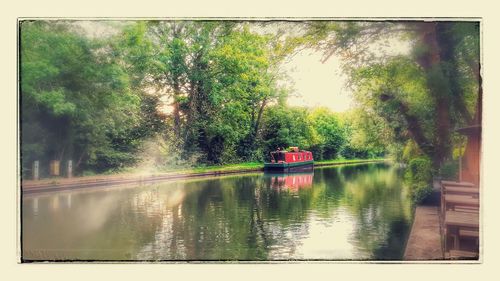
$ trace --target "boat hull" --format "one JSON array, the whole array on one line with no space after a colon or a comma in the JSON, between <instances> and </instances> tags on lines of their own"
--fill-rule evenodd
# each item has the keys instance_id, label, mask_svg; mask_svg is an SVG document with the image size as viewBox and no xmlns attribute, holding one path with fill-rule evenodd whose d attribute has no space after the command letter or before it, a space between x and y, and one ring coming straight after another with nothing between
<instances>
[{"instance_id":1,"label":"boat hull","mask_svg":"<svg viewBox=\"0 0 500 281\"><path fill-rule=\"evenodd\" d=\"M293 172L308 171L313 169L313 165L314 161L304 161L302 162L294 162L272 163L264 163L264 169L267 171L272 171L289 172Z\"/></svg>"}]
</instances>

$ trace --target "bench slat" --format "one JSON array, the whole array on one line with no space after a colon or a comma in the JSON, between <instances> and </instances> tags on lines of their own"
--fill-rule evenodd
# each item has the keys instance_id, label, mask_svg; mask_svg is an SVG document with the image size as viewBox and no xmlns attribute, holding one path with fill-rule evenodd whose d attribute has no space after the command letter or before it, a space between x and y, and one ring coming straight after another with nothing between
<instances>
[{"instance_id":1,"label":"bench slat","mask_svg":"<svg viewBox=\"0 0 500 281\"><path fill-rule=\"evenodd\" d=\"M445 227L448 226L470 227L473 227L478 228L479 226L479 214L477 213L471 213L452 211L446 211L446 215L444 221Z\"/></svg>"},{"instance_id":2,"label":"bench slat","mask_svg":"<svg viewBox=\"0 0 500 281\"><path fill-rule=\"evenodd\" d=\"M479 231L472 230L468 230L460 229L459 232L459 236L462 237L466 237L479 238Z\"/></svg>"},{"instance_id":3,"label":"bench slat","mask_svg":"<svg viewBox=\"0 0 500 281\"><path fill-rule=\"evenodd\" d=\"M452 186L448 186L444 185L443 188L445 193L458 193L475 194L479 194L479 189L475 187L470 187Z\"/></svg>"},{"instance_id":4,"label":"bench slat","mask_svg":"<svg viewBox=\"0 0 500 281\"><path fill-rule=\"evenodd\" d=\"M479 257L479 253L478 252L459 250L450 250L449 253L449 257L452 258L477 258Z\"/></svg>"},{"instance_id":5,"label":"bench slat","mask_svg":"<svg viewBox=\"0 0 500 281\"><path fill-rule=\"evenodd\" d=\"M468 182L462 182L448 181L444 181L444 180L440 182L442 185L453 186L459 186L472 187L476 186L472 183Z\"/></svg>"}]
</instances>

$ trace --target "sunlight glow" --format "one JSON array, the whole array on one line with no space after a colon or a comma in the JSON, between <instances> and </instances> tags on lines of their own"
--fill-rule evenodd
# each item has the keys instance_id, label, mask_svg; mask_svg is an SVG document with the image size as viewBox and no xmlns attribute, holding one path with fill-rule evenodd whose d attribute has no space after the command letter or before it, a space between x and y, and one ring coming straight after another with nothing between
<instances>
[{"instance_id":1,"label":"sunlight glow","mask_svg":"<svg viewBox=\"0 0 500 281\"><path fill-rule=\"evenodd\" d=\"M291 85L296 90L288 99L289 106L316 107L326 106L333 111L338 112L342 112L348 110L352 103L351 97L344 87L347 78L341 72L339 59L333 56L324 63L321 63L322 53L305 50L295 56L287 63L283 65L283 69L290 75Z\"/></svg>"}]
</instances>

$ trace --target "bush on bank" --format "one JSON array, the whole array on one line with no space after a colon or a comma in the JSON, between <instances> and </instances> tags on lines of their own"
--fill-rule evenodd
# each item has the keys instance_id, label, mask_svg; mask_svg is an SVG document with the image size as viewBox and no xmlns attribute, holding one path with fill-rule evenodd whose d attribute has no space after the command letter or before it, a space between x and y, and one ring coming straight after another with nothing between
<instances>
[{"instance_id":1,"label":"bush on bank","mask_svg":"<svg viewBox=\"0 0 500 281\"><path fill-rule=\"evenodd\" d=\"M429 196L432 192L432 180L433 176L432 169L432 163L429 158L424 156L419 156L421 157L414 158L409 161L407 171L406 169L405 178L408 183L410 187L413 202L417 204L420 203Z\"/></svg>"}]
</instances>

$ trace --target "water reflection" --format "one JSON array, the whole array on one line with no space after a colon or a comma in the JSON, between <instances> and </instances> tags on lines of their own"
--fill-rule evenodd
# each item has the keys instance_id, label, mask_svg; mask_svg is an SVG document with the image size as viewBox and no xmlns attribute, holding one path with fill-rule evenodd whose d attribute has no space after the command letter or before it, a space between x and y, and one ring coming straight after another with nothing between
<instances>
[{"instance_id":1,"label":"water reflection","mask_svg":"<svg viewBox=\"0 0 500 281\"><path fill-rule=\"evenodd\" d=\"M306 188L311 188L313 184L313 176L315 172L311 171L306 173L277 173L275 174L271 173L267 173L263 176L266 180L270 180L270 185L274 188L280 191L285 190L297 193L299 189Z\"/></svg>"},{"instance_id":2,"label":"water reflection","mask_svg":"<svg viewBox=\"0 0 500 281\"><path fill-rule=\"evenodd\" d=\"M164 183L130 188L121 188L31 196L23 198L23 258L36 260L73 259L96 260L277 260L300 259L400 259L402 254L411 218L411 206L397 169L386 165L362 165L330 168L321 168L309 173L272 175L256 174Z\"/></svg>"}]
</instances>

